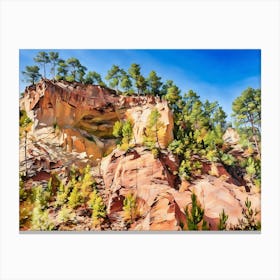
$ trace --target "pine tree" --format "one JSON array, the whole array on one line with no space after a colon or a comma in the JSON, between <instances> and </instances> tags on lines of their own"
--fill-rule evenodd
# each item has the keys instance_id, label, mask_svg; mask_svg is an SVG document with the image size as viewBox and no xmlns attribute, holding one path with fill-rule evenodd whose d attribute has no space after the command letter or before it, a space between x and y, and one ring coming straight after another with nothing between
<instances>
[{"instance_id":1,"label":"pine tree","mask_svg":"<svg viewBox=\"0 0 280 280\"><path fill-rule=\"evenodd\" d=\"M46 77L46 65L50 63L50 59L48 53L44 52L39 52L35 58L34 57L34 61L38 63L38 64L43 66L43 71L44 69L43 76L45 79Z\"/></svg>"},{"instance_id":2,"label":"pine tree","mask_svg":"<svg viewBox=\"0 0 280 280\"><path fill-rule=\"evenodd\" d=\"M49 59L52 66L51 67L51 73L53 76L53 78L56 77L56 68L58 64L60 59L59 58L59 53L57 52L49 52Z\"/></svg>"},{"instance_id":3,"label":"pine tree","mask_svg":"<svg viewBox=\"0 0 280 280\"><path fill-rule=\"evenodd\" d=\"M197 197L195 193L192 193L191 197L192 203L191 208L190 210L187 206L185 212L187 221L188 229L191 230L197 230L199 229L198 224L202 222L200 221L203 221L204 213L204 209L200 207L198 202L197 201ZM203 224L205 225L205 221Z\"/></svg>"},{"instance_id":4,"label":"pine tree","mask_svg":"<svg viewBox=\"0 0 280 280\"><path fill-rule=\"evenodd\" d=\"M159 95L160 93L160 89L162 85L161 78L157 76L157 75L155 71L151 71L147 79L147 92L150 94L155 95Z\"/></svg>"},{"instance_id":5,"label":"pine tree","mask_svg":"<svg viewBox=\"0 0 280 280\"><path fill-rule=\"evenodd\" d=\"M102 80L101 75L94 71L89 71L86 76L84 81L86 85L87 84L97 84L101 86L105 86L105 84Z\"/></svg>"},{"instance_id":6,"label":"pine tree","mask_svg":"<svg viewBox=\"0 0 280 280\"><path fill-rule=\"evenodd\" d=\"M38 82L41 77L41 73L40 75L39 70L40 70L38 66L26 66L25 69L25 71L22 71L22 73L25 77L26 78L25 81L32 84L33 85L37 82Z\"/></svg>"},{"instance_id":7,"label":"pine tree","mask_svg":"<svg viewBox=\"0 0 280 280\"><path fill-rule=\"evenodd\" d=\"M133 222L137 216L137 209L136 200L136 196L130 193L126 195L124 200L123 202L124 220L124 221L129 223L129 224L133 223Z\"/></svg>"},{"instance_id":8,"label":"pine tree","mask_svg":"<svg viewBox=\"0 0 280 280\"><path fill-rule=\"evenodd\" d=\"M233 117L235 117L237 126L241 127L245 127L250 126L254 141L257 152L260 158L260 150L258 140L260 136L260 132L259 130L261 126L261 93L260 89L249 88L242 92L241 96L237 97L234 101L232 105Z\"/></svg>"},{"instance_id":9,"label":"pine tree","mask_svg":"<svg viewBox=\"0 0 280 280\"><path fill-rule=\"evenodd\" d=\"M144 92L147 86L147 83L145 79L141 74L141 68L139 64L133 63L130 67L128 71L130 75L134 81L134 83L138 93L138 95Z\"/></svg>"},{"instance_id":10,"label":"pine tree","mask_svg":"<svg viewBox=\"0 0 280 280\"><path fill-rule=\"evenodd\" d=\"M99 225L106 216L106 208L102 198L98 193L97 190L95 190L91 193L90 198L90 199L88 202L89 207L92 209L92 218L93 226L95 227Z\"/></svg>"},{"instance_id":11,"label":"pine tree","mask_svg":"<svg viewBox=\"0 0 280 280\"><path fill-rule=\"evenodd\" d=\"M64 60L60 59L58 63L57 71L56 80L66 80L66 78L68 75L69 70L69 66L67 64Z\"/></svg>"},{"instance_id":12,"label":"pine tree","mask_svg":"<svg viewBox=\"0 0 280 280\"><path fill-rule=\"evenodd\" d=\"M122 71L119 66L115 65L114 64L110 70L109 70L105 79L109 81L109 86L113 88L119 93L119 89L118 87L121 81L122 75Z\"/></svg>"},{"instance_id":13,"label":"pine tree","mask_svg":"<svg viewBox=\"0 0 280 280\"><path fill-rule=\"evenodd\" d=\"M226 228L226 223L228 219L228 215L226 215L224 210L223 208L222 213L219 214L219 222L218 229L221 230L225 230Z\"/></svg>"},{"instance_id":14,"label":"pine tree","mask_svg":"<svg viewBox=\"0 0 280 280\"><path fill-rule=\"evenodd\" d=\"M129 92L132 88L132 82L130 77L126 72L122 70L121 75L122 73L121 80L121 86L124 90L127 95Z\"/></svg>"},{"instance_id":15,"label":"pine tree","mask_svg":"<svg viewBox=\"0 0 280 280\"><path fill-rule=\"evenodd\" d=\"M160 149L159 137L159 133L160 129L162 129L164 125L160 120L161 115L157 109L155 107L151 112L148 118L147 126L145 131L146 135L144 138L144 144L151 148L155 148L156 146L157 145Z\"/></svg>"}]
</instances>

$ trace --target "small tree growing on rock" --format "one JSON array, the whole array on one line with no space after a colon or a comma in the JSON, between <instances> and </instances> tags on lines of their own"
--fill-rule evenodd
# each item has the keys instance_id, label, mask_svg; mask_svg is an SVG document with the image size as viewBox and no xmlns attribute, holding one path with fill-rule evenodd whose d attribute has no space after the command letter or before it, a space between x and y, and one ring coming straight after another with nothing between
<instances>
[{"instance_id":1,"label":"small tree growing on rock","mask_svg":"<svg viewBox=\"0 0 280 280\"><path fill-rule=\"evenodd\" d=\"M204 230L205 229L207 229L207 225L205 221L203 220L204 214L204 210L199 204L197 200L197 197L195 193L192 193L191 197L192 203L191 202L191 207L187 206L185 210L186 217L187 221L187 225L189 230L199 230L200 228Z\"/></svg>"},{"instance_id":2,"label":"small tree growing on rock","mask_svg":"<svg viewBox=\"0 0 280 280\"><path fill-rule=\"evenodd\" d=\"M98 193L97 190L95 190L91 193L90 198L90 199L88 202L89 207L92 209L92 219L93 227L99 226L102 222L103 220L106 216L106 208L102 198Z\"/></svg>"},{"instance_id":3,"label":"small tree growing on rock","mask_svg":"<svg viewBox=\"0 0 280 280\"><path fill-rule=\"evenodd\" d=\"M130 224L133 223L133 222L137 216L137 209L136 200L136 196L130 193L129 194L125 196L125 198L123 202L124 220L126 222Z\"/></svg>"}]
</instances>

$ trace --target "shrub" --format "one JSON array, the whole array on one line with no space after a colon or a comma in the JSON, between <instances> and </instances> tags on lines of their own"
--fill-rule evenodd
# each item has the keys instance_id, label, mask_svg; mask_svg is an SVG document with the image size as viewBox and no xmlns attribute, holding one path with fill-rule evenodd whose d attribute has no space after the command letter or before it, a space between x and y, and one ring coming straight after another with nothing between
<instances>
[{"instance_id":1,"label":"shrub","mask_svg":"<svg viewBox=\"0 0 280 280\"><path fill-rule=\"evenodd\" d=\"M83 200L79 190L78 191L78 187L75 185L72 190L68 200L68 203L69 207L74 208L75 208L81 205L81 204Z\"/></svg>"},{"instance_id":2,"label":"shrub","mask_svg":"<svg viewBox=\"0 0 280 280\"><path fill-rule=\"evenodd\" d=\"M219 222L218 229L221 230L225 230L226 228L226 223L228 219L228 215L226 215L224 209L223 209L221 213L219 215Z\"/></svg>"},{"instance_id":3,"label":"shrub","mask_svg":"<svg viewBox=\"0 0 280 280\"><path fill-rule=\"evenodd\" d=\"M137 209L136 200L136 196L130 193L129 194L125 196L125 198L123 202L124 220L124 221L129 223L130 224L134 221L137 215Z\"/></svg>"},{"instance_id":4,"label":"shrub","mask_svg":"<svg viewBox=\"0 0 280 280\"><path fill-rule=\"evenodd\" d=\"M49 210L41 210L43 209L39 206L41 205L36 205L33 209L32 215L31 228L33 230L52 230L54 227L54 225L52 221L50 220L49 215Z\"/></svg>"},{"instance_id":5,"label":"shrub","mask_svg":"<svg viewBox=\"0 0 280 280\"><path fill-rule=\"evenodd\" d=\"M61 182L56 196L56 200L55 204L56 208L58 206L63 206L67 201L68 200L69 188L67 187Z\"/></svg>"},{"instance_id":6,"label":"shrub","mask_svg":"<svg viewBox=\"0 0 280 280\"><path fill-rule=\"evenodd\" d=\"M90 198L90 199L88 202L89 207L92 209L92 218L93 226L95 227L101 224L102 220L102 219L106 217L106 212L105 205L103 201L101 196L98 194L97 190L95 190L91 193Z\"/></svg>"},{"instance_id":7,"label":"shrub","mask_svg":"<svg viewBox=\"0 0 280 280\"><path fill-rule=\"evenodd\" d=\"M65 224L69 222L72 222L75 216L75 214L71 212L73 211L70 209L65 205L64 205L59 212L57 217L57 221L60 223Z\"/></svg>"},{"instance_id":8,"label":"shrub","mask_svg":"<svg viewBox=\"0 0 280 280\"><path fill-rule=\"evenodd\" d=\"M191 202L191 207L187 206L185 210L186 219L187 221L187 225L189 230L197 230L200 228L199 227L203 229L203 230L207 230L208 228L207 224L206 223L203 219L204 215L204 210L199 204L197 201L197 197L195 193L192 193L191 197L192 203ZM199 225L202 221L202 225L200 226Z\"/></svg>"}]
</instances>

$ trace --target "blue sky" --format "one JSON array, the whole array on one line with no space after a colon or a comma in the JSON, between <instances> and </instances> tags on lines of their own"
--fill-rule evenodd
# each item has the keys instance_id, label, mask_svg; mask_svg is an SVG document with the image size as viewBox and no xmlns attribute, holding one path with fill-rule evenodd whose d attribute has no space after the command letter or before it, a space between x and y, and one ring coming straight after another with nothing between
<instances>
[{"instance_id":1,"label":"blue sky","mask_svg":"<svg viewBox=\"0 0 280 280\"><path fill-rule=\"evenodd\" d=\"M207 99L211 101L218 101L225 111L230 115L232 101L238 96L248 87L261 88L261 50L69 50L64 50L42 49L39 50L20 50L19 54L20 66L20 92L24 91L27 84L23 82L23 78L21 73L27 65L35 65L34 58L39 51L58 51L61 58L66 59L70 57L75 57L79 59L82 65L86 66L91 71L95 71L101 74L104 80L107 72L113 64L119 65L123 69L127 70L132 63L137 63L141 65L142 73L146 78L151 70L155 70L162 79L163 82L169 79L173 81L181 90L182 94L191 89L198 93L203 101Z\"/></svg>"}]
</instances>

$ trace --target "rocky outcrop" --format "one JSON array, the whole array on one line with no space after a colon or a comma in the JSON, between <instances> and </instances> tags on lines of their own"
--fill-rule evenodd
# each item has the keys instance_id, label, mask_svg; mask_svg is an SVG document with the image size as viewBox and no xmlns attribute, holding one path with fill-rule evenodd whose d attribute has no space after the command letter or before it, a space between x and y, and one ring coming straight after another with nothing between
<instances>
[{"instance_id":1,"label":"rocky outcrop","mask_svg":"<svg viewBox=\"0 0 280 280\"><path fill-rule=\"evenodd\" d=\"M120 230L179 230L187 228L185 209L191 205L191 194L195 193L200 204L204 211L204 218L207 222L211 230L218 230L219 216L223 210L229 217L227 223L227 229L234 228L239 224L244 215L245 203L247 199L251 201L253 209L258 213L255 219L260 220L260 193L252 188L248 190L242 174L221 163L212 163L207 160L196 157L202 164L202 172L190 181L181 181L178 175L179 163L177 157L167 150L168 145L173 139L173 115L166 102L154 96L119 96L114 91L104 87L76 83L58 82L43 80L36 85L28 87L20 101L20 106L33 121L33 127L20 138L20 172L25 174L26 185L46 185L48 180L55 174L65 181L69 180L70 167L73 163L82 168L89 164L92 168L91 172L95 179L95 185L105 202L108 219L106 223L106 229ZM160 112L158 138L160 152L158 156L154 156L150 150L144 147L143 143L150 114L155 107ZM115 121L129 119L133 125L133 137L131 145L127 151L117 148L116 139L111 135ZM237 149L239 137L235 129L228 129L224 137L226 144L224 148L235 148L234 152L242 157L244 153L242 149ZM132 220L128 223L123 205L125 198L132 194L136 201L135 212Z\"/></svg>"},{"instance_id":2,"label":"rocky outcrop","mask_svg":"<svg viewBox=\"0 0 280 280\"><path fill-rule=\"evenodd\" d=\"M162 102L157 98L153 96L144 97L142 96L119 96L112 90L104 87L93 85L85 85L78 83L56 82L48 80L43 80L35 85L27 88L20 102L21 109L26 111L28 116L34 121L33 132L43 127L58 127L64 137L64 145L68 152L86 152L87 155L99 160L104 154L108 154L115 146L114 137L111 135L115 121L129 118L134 125L133 130L135 134L134 140L136 144L143 144L143 130L147 124L147 119L151 111L155 107L161 112L161 120L164 125L159 132L159 141L164 149L173 139L173 121L172 114L168 107L166 102Z\"/></svg>"},{"instance_id":3,"label":"rocky outcrop","mask_svg":"<svg viewBox=\"0 0 280 280\"><path fill-rule=\"evenodd\" d=\"M245 208L245 202L247 198L252 202L252 209L260 210L260 193L247 193L244 187L239 187L223 176L204 175L191 183L182 182L182 186L177 186L171 175L178 167L175 159L170 155L161 155L165 160L154 158L150 151L141 148L137 148L132 151L128 152L121 151L117 149L111 154L102 160L101 167L105 188L108 189L107 208L109 217L111 221L122 220L123 212L123 200L129 194L135 195L139 215L130 228L133 230L179 230L186 227L185 208L191 204L191 194L194 192L197 196L198 200L205 211L205 218L211 230L218 230L219 216L223 209L229 217L228 222L228 229L238 225L243 216L243 211ZM257 219L261 219L258 214Z\"/></svg>"},{"instance_id":4,"label":"rocky outcrop","mask_svg":"<svg viewBox=\"0 0 280 280\"><path fill-rule=\"evenodd\" d=\"M171 141L172 143L173 137L173 116L168 106L167 102L162 102L155 104L147 104L143 106L138 106L127 110L126 113L127 119L130 119L134 125L133 126L133 130L134 140L136 144L143 144L145 135L145 131L147 126L149 117L153 109L157 109L161 115L158 121L163 124L159 129L158 136L159 144L161 148L166 148Z\"/></svg>"},{"instance_id":5,"label":"rocky outcrop","mask_svg":"<svg viewBox=\"0 0 280 280\"><path fill-rule=\"evenodd\" d=\"M234 145L238 144L238 143L240 139L240 137L237 131L233 128L229 127L224 134L223 137L224 142L230 144L230 145Z\"/></svg>"}]
</instances>

